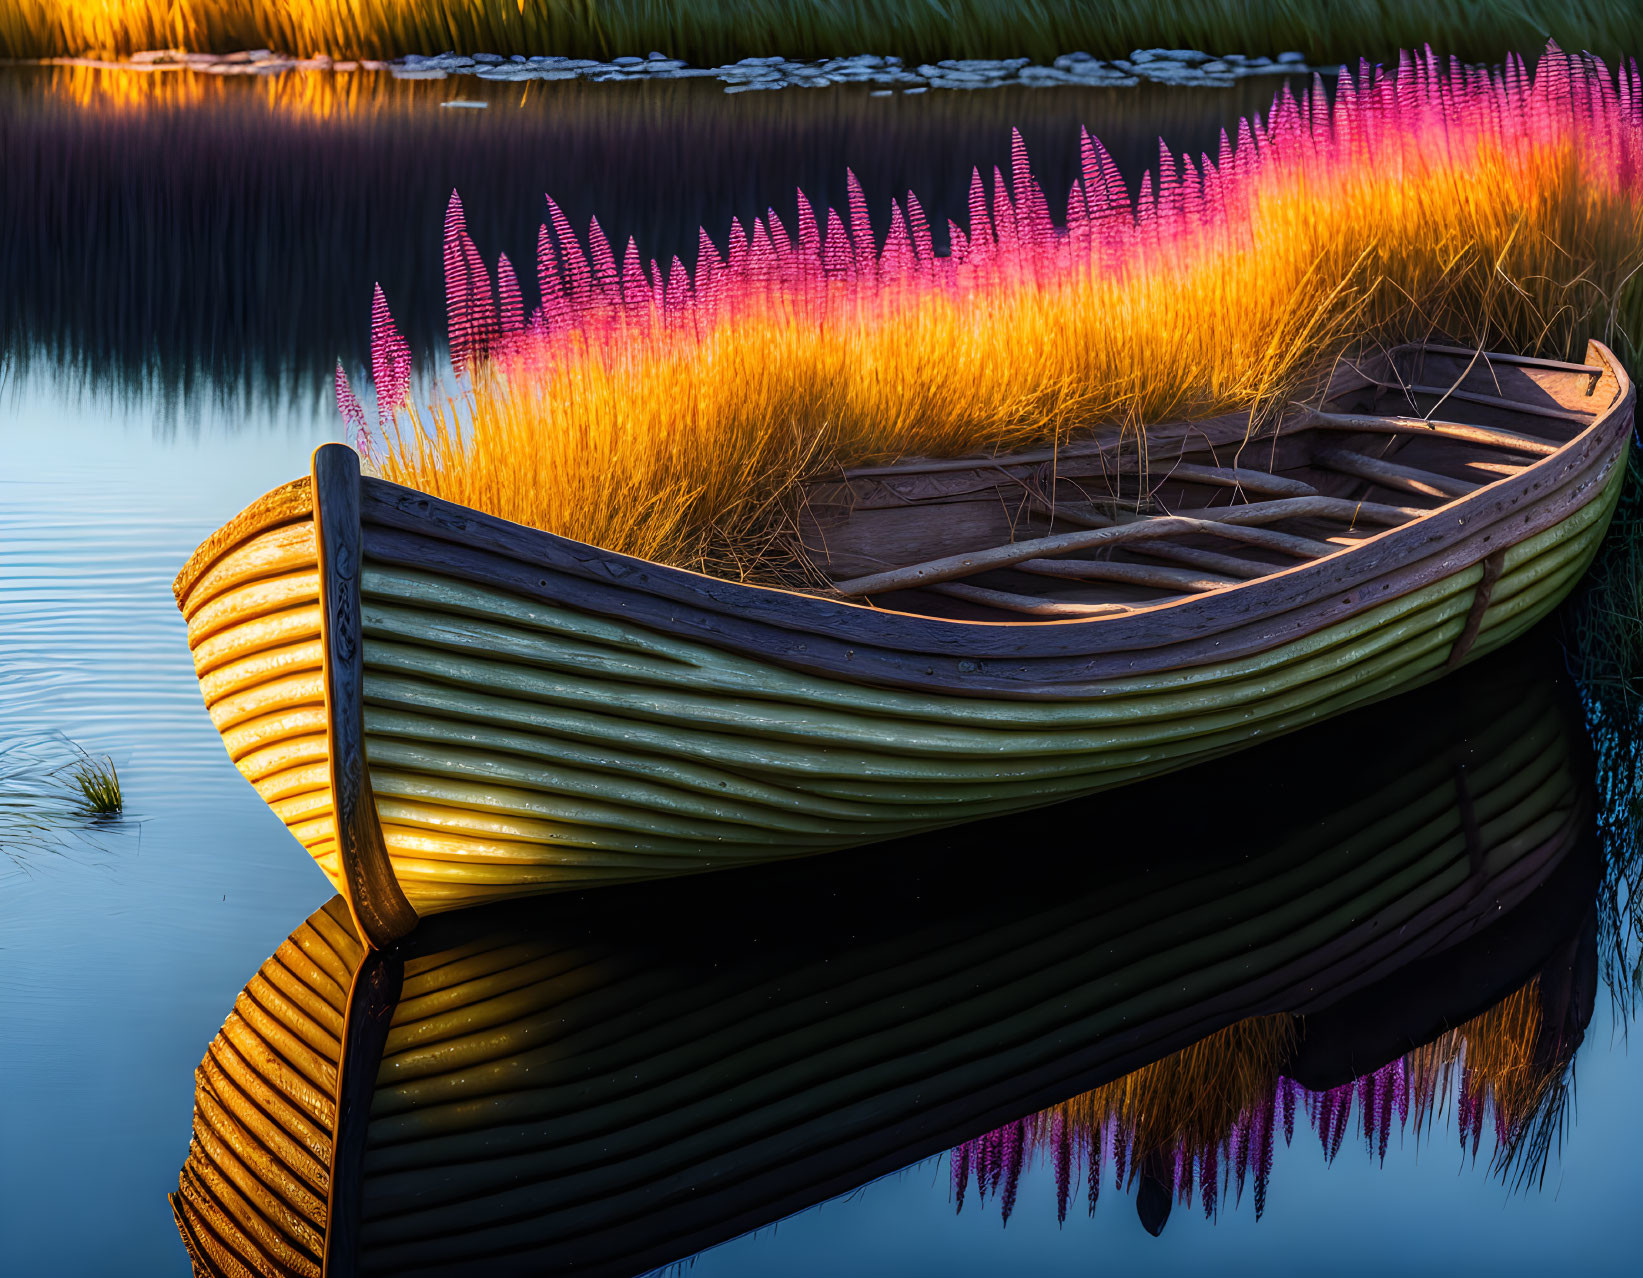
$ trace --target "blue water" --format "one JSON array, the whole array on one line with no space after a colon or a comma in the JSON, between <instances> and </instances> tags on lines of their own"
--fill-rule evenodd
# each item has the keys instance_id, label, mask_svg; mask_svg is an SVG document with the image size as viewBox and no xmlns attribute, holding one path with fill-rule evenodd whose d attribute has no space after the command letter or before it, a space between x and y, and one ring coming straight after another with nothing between
<instances>
[{"instance_id":1,"label":"blue water","mask_svg":"<svg viewBox=\"0 0 1643 1278\"><path fill-rule=\"evenodd\" d=\"M176 432L157 432L144 407L77 397L32 380L6 388L0 436L0 719L6 738L55 731L116 760L131 820L105 831L64 830L65 847L0 858L0 1268L16 1274L183 1274L189 1269L164 1201L187 1149L195 1064L248 976L303 916L330 895L328 886L228 761L202 706L169 581L196 543L281 475L297 472L330 426L309 419L262 423L250 430L201 410Z\"/></svg>"},{"instance_id":2,"label":"blue water","mask_svg":"<svg viewBox=\"0 0 1643 1278\"><path fill-rule=\"evenodd\" d=\"M186 1275L189 1267L165 1201L188 1149L196 1063L252 972L331 889L230 764L201 704L169 581L197 542L264 490L304 471L311 448L342 433L316 388L274 396L254 411L224 402L208 378L178 396L34 358L26 371L0 371L0 743L58 732L118 764L128 817L110 826L63 825L60 845L0 853L0 1272L9 1275ZM1636 1147L1643 1125L1643 1068L1602 988L1576 1067L1576 1102L1563 1145L1552 1156L1543 1187L1513 1192L1461 1155L1447 1119L1424 1141L1395 1141L1382 1167L1351 1142L1328 1168L1309 1127L1277 1152L1265 1216L1225 1209L1214 1224L1181 1207L1158 1239L1142 1231L1130 1201L1111 1193L1091 1219L1078 1208L1058 1227L1052 1178L1042 1165L1026 1172L1009 1226L1001 1227L996 1199L954 1212L945 1160L932 1159L701 1255L692 1275L1064 1275L1135 1266L1156 1273L1635 1273L1635 1214L1643 1183Z\"/></svg>"}]
</instances>

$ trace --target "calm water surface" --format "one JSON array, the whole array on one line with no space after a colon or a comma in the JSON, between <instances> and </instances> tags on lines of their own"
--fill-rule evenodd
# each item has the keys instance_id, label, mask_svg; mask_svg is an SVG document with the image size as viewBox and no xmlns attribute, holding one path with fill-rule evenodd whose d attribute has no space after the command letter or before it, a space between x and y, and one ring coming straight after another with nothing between
<instances>
[{"instance_id":1,"label":"calm water surface","mask_svg":"<svg viewBox=\"0 0 1643 1278\"><path fill-rule=\"evenodd\" d=\"M195 1066L256 967L329 895L329 887L227 760L202 706L168 583L198 541L264 490L305 470L311 448L342 433L326 402L325 370L362 354L371 282L382 278L427 351L439 324L437 227L449 189L462 188L482 247L527 259L543 190L661 254L689 250L695 225L792 205L794 187L839 202L844 164L855 166L874 206L911 185L937 216L960 219L970 166L1005 162L1010 123L1020 123L1052 189L1070 173L1079 123L1104 136L1131 174L1152 156L1156 135L1202 147L1271 88L1177 95L1025 93L881 99L834 91L734 97L654 86L590 86L518 100L516 89L461 84L487 111L441 110L452 84L363 83L348 96L220 82L143 97L97 82L0 69L0 700L0 745L59 732L119 764L129 819L107 828L64 827L55 846L0 842L0 1273L185 1275L189 1266L165 1200L188 1153ZM1543 1184L1513 1190L1488 1170L1489 1135L1477 1160L1460 1156L1451 1105L1423 1138L1393 1136L1383 1165L1353 1135L1329 1165L1306 1121L1276 1150L1262 1219L1245 1203L1210 1220L1179 1206L1158 1238L1141 1229L1133 1201L1110 1187L1091 1216L1078 1193L1062 1226L1051 1160L1027 1160L1007 1227L996 1195L956 1212L947 1157L934 1128L903 1171L862 1162L865 1187L702 1253L693 1274L1083 1274L1101 1265L1194 1271L1631 1272L1643 1117L1643 1072L1601 983L1571 1072L1577 1083L1561 1147L1552 1147ZM1123 803L1100 801L997 838L1029 891L1057 900L1059 881L1013 842L1081 839L1126 867L1198 855L1211 839L1170 817L1194 804L1206 784L1187 773L1150 792L1161 819L1149 829ZM1347 719L1314 738L1317 756L1335 761L1301 793L1278 782L1224 818L1256 847L1274 813L1295 800L1360 802L1366 736ZM974 1107L950 1132L952 1146L1109 1079L1093 1067L1080 1084ZM1524 656L1524 681L1555 687L1562 670L1552 647ZM1414 703L1410 750L1454 725L1428 721ZM1475 1015L1460 991L1451 1017Z\"/></svg>"}]
</instances>

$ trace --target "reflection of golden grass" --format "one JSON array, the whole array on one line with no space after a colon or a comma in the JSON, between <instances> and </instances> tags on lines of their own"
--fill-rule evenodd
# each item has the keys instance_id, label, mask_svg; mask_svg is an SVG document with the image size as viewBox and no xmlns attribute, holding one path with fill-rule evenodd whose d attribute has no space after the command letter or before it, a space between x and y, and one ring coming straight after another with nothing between
<instances>
[{"instance_id":1,"label":"reflection of golden grass","mask_svg":"<svg viewBox=\"0 0 1643 1278\"><path fill-rule=\"evenodd\" d=\"M144 71L81 65L52 66L42 97L79 108L106 112L251 105L285 117L338 119L370 109L373 114L395 105L433 105L450 95L440 85L397 79L380 72L286 72L264 75L224 76L173 66Z\"/></svg>"},{"instance_id":2,"label":"reflection of golden grass","mask_svg":"<svg viewBox=\"0 0 1643 1278\"><path fill-rule=\"evenodd\" d=\"M1589 120L1546 86L1502 106L1504 90L1427 82L1410 103L1385 92L1379 114L1358 113L1318 140L1294 117L1259 152L1247 142L1222 168L1222 197L1188 192L1174 213L1161 202L1091 243L1067 237L996 247L992 263L868 269L859 280L733 281L715 319L654 323L618 306L567 331L519 343L480 369L468 400L415 415L379 464L383 475L467 505L626 553L729 574L781 577L780 535L791 523L798 479L844 465L914 454L959 454L1067 439L1072 433L1243 409L1265 413L1310 390L1347 347L1441 334L1469 342L1578 354L1587 336L1610 322L1643 240L1636 187L1623 185L1622 162L1640 148L1636 118L1612 108Z\"/></svg>"},{"instance_id":3,"label":"reflection of golden grass","mask_svg":"<svg viewBox=\"0 0 1643 1278\"><path fill-rule=\"evenodd\" d=\"M1331 1160L1347 1137L1360 1138L1383 1159L1391 1133L1412 1127L1417 1138L1451 1103L1461 1145L1477 1153L1487 1113L1492 1112L1496 1144L1491 1165L1506 1175L1516 1159L1520 1176L1535 1179L1534 1162L1546 1156L1545 1125L1559 1120L1556 1103L1580 1033L1545 1016L1539 976L1479 1015L1364 1078L1324 1093L1306 1093L1280 1076L1295 1036L1289 1016L1256 1017L1240 1022L1126 1076L974 1140L954 1151L955 1185L961 1205L964 1187L973 1176L982 1195L997 1193L1008 1218L1021 1171L1034 1157L1052 1161L1063 1216L1081 1168L1097 1189L1108 1158L1121 1187L1144 1172L1163 1178L1184 1202L1196 1191L1207 1215L1252 1178L1256 1213L1262 1212L1274 1138L1281 1127L1287 1137L1296 1108L1306 1110Z\"/></svg>"},{"instance_id":4,"label":"reflection of golden grass","mask_svg":"<svg viewBox=\"0 0 1643 1278\"><path fill-rule=\"evenodd\" d=\"M0 56L24 56L181 46L205 51L266 46L293 51L375 56L453 48L511 54L553 52L605 57L657 48L701 61L777 52L796 57L876 51L922 58L1033 55L1044 59L1079 47L1107 57L1158 45L1220 51L1297 49L1338 59L1426 40L1465 57L1494 57L1552 34L1567 45L1604 51L1637 48L1638 24L1628 5L1595 0L1334 0L1327 6L1298 5L1292 0L1197 0L1192 4L1161 5L1149 0L881 0L874 4L840 4L816 0L699 0L660 5L648 0L357 0L9 0L0 11Z\"/></svg>"},{"instance_id":5,"label":"reflection of golden grass","mask_svg":"<svg viewBox=\"0 0 1643 1278\"><path fill-rule=\"evenodd\" d=\"M1574 1043L1558 1040L1559 1027L1546 1025L1539 982L1538 978L1463 1025L1405 1057L1409 1073L1412 1108L1418 1131L1433 1107L1453 1092L1458 1096L1457 1121L1462 1125L1461 1143L1470 1140L1476 1152L1486 1105L1493 1108L1496 1138L1508 1146L1527 1131L1560 1078Z\"/></svg>"},{"instance_id":6,"label":"reflection of golden grass","mask_svg":"<svg viewBox=\"0 0 1643 1278\"><path fill-rule=\"evenodd\" d=\"M1034 1126L1042 1141L1061 1127L1085 1136L1106 1129L1125 1146L1132 1172L1148 1154L1168 1153L1171 1161L1179 1148L1201 1161L1204 1152L1227 1145L1238 1122L1272 1099L1280 1067L1294 1043L1293 1021L1286 1015L1251 1018L1238 1022L1172 1055L1040 1113Z\"/></svg>"}]
</instances>

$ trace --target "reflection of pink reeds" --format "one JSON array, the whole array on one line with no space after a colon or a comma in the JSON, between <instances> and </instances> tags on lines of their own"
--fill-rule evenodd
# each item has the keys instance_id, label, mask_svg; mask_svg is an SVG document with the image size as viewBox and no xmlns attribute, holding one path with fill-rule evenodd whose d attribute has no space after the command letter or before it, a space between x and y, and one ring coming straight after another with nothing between
<instances>
[{"instance_id":1,"label":"reflection of pink reeds","mask_svg":"<svg viewBox=\"0 0 1643 1278\"><path fill-rule=\"evenodd\" d=\"M540 305L525 319L509 263L492 279L453 195L445 221L444 254L452 360L471 388L463 403L411 414L378 463L383 474L464 504L628 553L756 576L790 524L799 480L832 467L917 453L956 454L1065 439L1073 431L1243 409L1266 415L1305 391L1348 346L1440 333L1482 343L1566 349L1615 317L1626 275L1638 257L1643 90L1634 66L1619 76L1551 49L1532 79L1516 59L1498 74L1405 56L1395 76L1364 66L1330 104L1320 83L1299 101L1283 90L1267 123L1246 121L1214 158L1162 154L1133 200L1104 148L1086 135L1064 222L1055 221L1017 135L1009 174L973 175L968 230L950 225L951 253L939 257L917 197L893 204L886 241L878 245L853 178L843 213L801 200L792 230L774 213L732 227L723 257L704 233L696 271L643 259L631 238L617 254L596 221L583 240L554 203L537 241Z\"/></svg>"},{"instance_id":2,"label":"reflection of pink reeds","mask_svg":"<svg viewBox=\"0 0 1643 1278\"><path fill-rule=\"evenodd\" d=\"M1549 1020L1537 978L1478 1016L1430 1043L1351 1082L1323 1091L1308 1091L1280 1073L1279 1062L1290 1041L1287 1017L1256 1018L1236 1024L1188 1048L1116 1081L966 1142L950 1152L953 1199L961 1211L972 1178L979 1198L997 1197L1006 1223L1014 1209L1020 1175L1034 1158L1050 1163L1056 1180L1058 1218L1064 1221L1074 1186L1083 1178L1092 1215L1110 1162L1115 1186L1126 1191L1147 1168L1167 1168L1170 1193L1183 1206L1197 1196L1206 1216L1214 1218L1226 1197L1239 1204L1248 1182L1257 1220L1263 1215L1278 1128L1286 1145L1293 1141L1295 1112L1303 1112L1318 1138L1326 1163L1332 1163L1355 1130L1371 1157L1384 1163L1393 1130L1419 1137L1454 1097L1454 1123L1462 1150L1477 1157L1487 1114L1492 1113L1496 1145L1492 1165L1502 1172L1556 1098L1581 1035Z\"/></svg>"}]
</instances>

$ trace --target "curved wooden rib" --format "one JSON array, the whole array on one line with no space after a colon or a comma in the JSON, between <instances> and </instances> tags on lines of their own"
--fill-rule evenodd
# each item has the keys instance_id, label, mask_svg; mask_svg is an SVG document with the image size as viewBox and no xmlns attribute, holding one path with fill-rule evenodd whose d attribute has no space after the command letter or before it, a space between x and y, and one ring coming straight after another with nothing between
<instances>
[{"instance_id":1,"label":"curved wooden rib","mask_svg":"<svg viewBox=\"0 0 1643 1278\"><path fill-rule=\"evenodd\" d=\"M1344 431L1407 434L1457 440L1542 457L1554 455L1560 447L1556 443L1522 433L1426 418L1363 413L1350 414L1319 412L1308 416L1306 425ZM1586 418L1566 415L1562 419L1586 422ZM1427 393L1440 393L1427 387ZM1490 397L1492 403L1502 402Z\"/></svg>"},{"instance_id":2,"label":"curved wooden rib","mask_svg":"<svg viewBox=\"0 0 1643 1278\"><path fill-rule=\"evenodd\" d=\"M360 527L360 474L357 454L341 445L328 444L316 449L312 459L312 479L322 605L321 613L329 774L337 854L349 904L362 934L374 945L385 946L414 928L417 914L401 890L388 857L367 762L363 720L364 684L360 581L362 562Z\"/></svg>"},{"instance_id":3,"label":"curved wooden rib","mask_svg":"<svg viewBox=\"0 0 1643 1278\"><path fill-rule=\"evenodd\" d=\"M1444 500L1466 495L1483 485L1473 481L1457 479L1344 449L1324 449L1315 454L1315 462L1342 473L1373 481L1384 486Z\"/></svg>"},{"instance_id":4,"label":"curved wooden rib","mask_svg":"<svg viewBox=\"0 0 1643 1278\"><path fill-rule=\"evenodd\" d=\"M1119 525L1028 539L982 551L968 552L835 583L835 588L846 596L862 597L943 583L991 569L1007 568L1047 556L1162 540L1183 533L1238 535L1233 531L1246 523L1258 524L1265 519L1296 513L1294 503L1326 502L1335 507L1332 499L1300 498L1229 509L1224 519L1205 511L1149 518ZM1286 506L1282 512L1263 511L1262 505Z\"/></svg>"}]
</instances>

